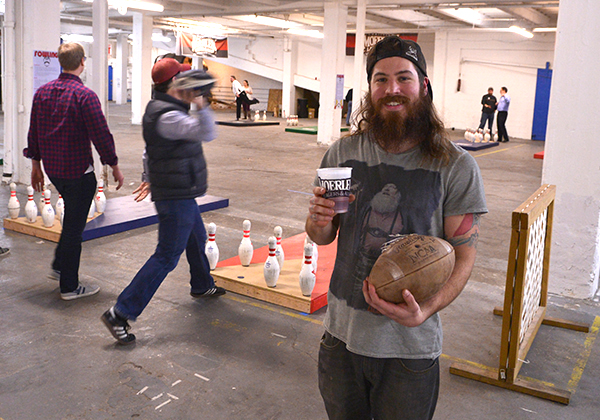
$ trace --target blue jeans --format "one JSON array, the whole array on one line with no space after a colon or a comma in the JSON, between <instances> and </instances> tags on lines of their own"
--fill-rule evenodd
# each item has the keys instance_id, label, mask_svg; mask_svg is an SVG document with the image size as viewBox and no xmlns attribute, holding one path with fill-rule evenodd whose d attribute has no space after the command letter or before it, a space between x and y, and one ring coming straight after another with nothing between
<instances>
[{"instance_id":1,"label":"blue jeans","mask_svg":"<svg viewBox=\"0 0 600 420\"><path fill-rule=\"evenodd\" d=\"M90 172L77 179L67 179L50 177L51 182L62 196L64 201L64 216L61 235L55 251L55 255L52 265L53 269L60 272L60 290L62 294L74 291L79 285L78 273L82 246L82 234L85 228L90 207L96 191L96 180L94 172Z\"/></svg>"},{"instance_id":2,"label":"blue jeans","mask_svg":"<svg viewBox=\"0 0 600 420\"><path fill-rule=\"evenodd\" d=\"M490 131L490 135L493 131L492 129L494 117L494 113L486 113L482 112L479 128L484 129L486 121L488 122L488 128Z\"/></svg>"},{"instance_id":3,"label":"blue jeans","mask_svg":"<svg viewBox=\"0 0 600 420\"><path fill-rule=\"evenodd\" d=\"M439 359L392 359L374 358L358 355L348 351L344 343L325 331L321 342L318 367L320 391L330 420L432 420L437 401L439 388Z\"/></svg>"},{"instance_id":4,"label":"blue jeans","mask_svg":"<svg viewBox=\"0 0 600 420\"><path fill-rule=\"evenodd\" d=\"M191 291L195 293L201 293L214 286L214 281L210 273L209 263L204 251L207 236L198 206L194 199L164 200L154 202L159 219L159 234L158 243L155 252L138 272L131 282L118 297L115 309L119 315L133 321L141 314L167 275L176 268L181 255L185 249L190 268L191 280Z\"/></svg>"}]
</instances>

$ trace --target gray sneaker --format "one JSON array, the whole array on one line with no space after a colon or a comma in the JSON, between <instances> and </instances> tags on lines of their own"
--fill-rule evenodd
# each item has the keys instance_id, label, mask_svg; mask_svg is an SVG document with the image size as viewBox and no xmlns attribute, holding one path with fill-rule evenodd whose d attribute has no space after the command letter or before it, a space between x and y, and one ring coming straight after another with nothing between
<instances>
[{"instance_id":1,"label":"gray sneaker","mask_svg":"<svg viewBox=\"0 0 600 420\"><path fill-rule=\"evenodd\" d=\"M61 300L72 300L89 296L93 295L99 292L100 289L99 286L93 285L87 285L89 286L83 285L80 281L78 288L71 292L65 293L61 293Z\"/></svg>"}]
</instances>

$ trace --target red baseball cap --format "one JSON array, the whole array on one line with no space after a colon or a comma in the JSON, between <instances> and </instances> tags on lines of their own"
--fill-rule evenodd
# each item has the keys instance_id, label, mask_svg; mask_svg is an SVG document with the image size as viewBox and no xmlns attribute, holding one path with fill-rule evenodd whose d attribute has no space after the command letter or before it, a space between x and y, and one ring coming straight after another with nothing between
<instances>
[{"instance_id":1,"label":"red baseball cap","mask_svg":"<svg viewBox=\"0 0 600 420\"><path fill-rule=\"evenodd\" d=\"M152 78L154 83L157 84L163 83L169 80L182 71L186 71L191 69L191 66L187 64L181 64L176 60L172 58L163 58L154 64L152 71Z\"/></svg>"}]
</instances>

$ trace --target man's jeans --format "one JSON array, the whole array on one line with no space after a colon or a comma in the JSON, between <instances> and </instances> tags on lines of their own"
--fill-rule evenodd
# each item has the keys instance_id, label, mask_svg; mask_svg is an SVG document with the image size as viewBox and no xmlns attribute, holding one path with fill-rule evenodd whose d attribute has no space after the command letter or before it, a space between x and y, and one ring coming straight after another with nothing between
<instances>
[{"instance_id":1,"label":"man's jeans","mask_svg":"<svg viewBox=\"0 0 600 420\"><path fill-rule=\"evenodd\" d=\"M345 343L325 332L321 341L318 369L320 390L330 420L430 420L433 416L438 396L439 386L439 359L384 359L367 357L348 352Z\"/></svg>"},{"instance_id":2,"label":"man's jeans","mask_svg":"<svg viewBox=\"0 0 600 420\"><path fill-rule=\"evenodd\" d=\"M493 131L492 129L493 127L494 113L486 113L482 112L479 128L480 129L484 129L486 121L488 122L488 128L490 131L490 135Z\"/></svg>"},{"instance_id":3,"label":"man's jeans","mask_svg":"<svg viewBox=\"0 0 600 420\"><path fill-rule=\"evenodd\" d=\"M176 268L181 255L185 249L190 268L191 280L191 291L195 293L201 293L214 286L214 281L211 275L208 261L204 251L207 237L205 229L197 203L193 198L183 200L163 200L155 202L159 220L159 239L155 252L149 259L119 296L115 308L118 314L133 321L141 314L167 275Z\"/></svg>"},{"instance_id":4,"label":"man's jeans","mask_svg":"<svg viewBox=\"0 0 600 420\"><path fill-rule=\"evenodd\" d=\"M50 177L50 180L64 200L64 216L61 235L55 251L55 257L52 265L53 269L60 272L60 290L62 294L74 291L79 285L78 273L82 246L82 234L87 222L87 216L96 191L96 180L94 172L89 172L80 178L74 179L66 179Z\"/></svg>"}]
</instances>

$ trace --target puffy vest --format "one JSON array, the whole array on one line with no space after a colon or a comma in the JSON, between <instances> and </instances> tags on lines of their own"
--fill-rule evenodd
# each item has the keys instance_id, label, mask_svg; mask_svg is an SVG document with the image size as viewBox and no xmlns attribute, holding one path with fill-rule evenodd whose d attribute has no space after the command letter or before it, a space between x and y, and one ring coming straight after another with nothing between
<instances>
[{"instance_id":1,"label":"puffy vest","mask_svg":"<svg viewBox=\"0 0 600 420\"><path fill-rule=\"evenodd\" d=\"M201 141L177 140L167 139L159 135L156 129L158 119L162 114L173 111L189 112L189 106L183 102L167 94L154 91L154 98L148 103L143 119L143 137L145 141L147 158L151 188L152 200L156 201L194 198L205 194L207 190L207 169Z\"/></svg>"}]
</instances>

